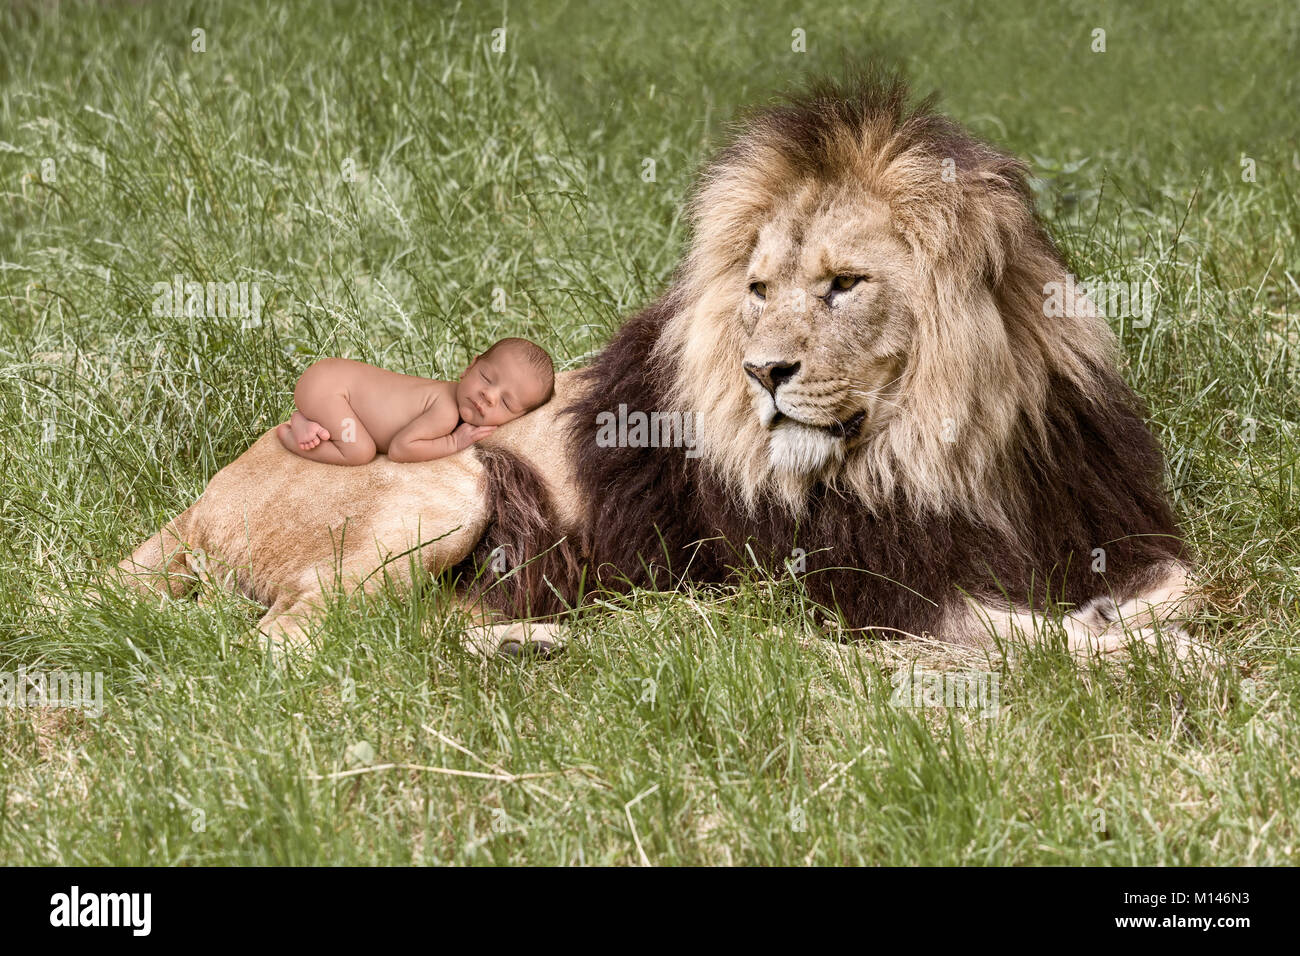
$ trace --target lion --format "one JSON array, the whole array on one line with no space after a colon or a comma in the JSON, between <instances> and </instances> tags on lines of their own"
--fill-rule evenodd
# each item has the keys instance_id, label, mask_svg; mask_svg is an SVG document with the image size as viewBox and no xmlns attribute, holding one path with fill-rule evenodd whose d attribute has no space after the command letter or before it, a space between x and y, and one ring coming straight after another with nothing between
<instances>
[{"instance_id":1,"label":"lion","mask_svg":"<svg viewBox=\"0 0 1300 956\"><path fill-rule=\"evenodd\" d=\"M1120 652L1129 640L1169 641L1181 657L1190 645L1182 625L1192 601L1191 559L1163 486L1163 459L1137 397L1120 376L1116 336L1084 296L1062 317L1043 307L1048 289L1071 280L1063 257L1037 218L1024 162L978 139L934 110L934 95L914 106L902 78L868 73L837 83L825 79L749 113L730 142L704 168L690 202L690 245L661 298L628 320L589 366L557 375L553 400L456 456L419 464L397 464L380 455L361 468L317 464L284 451L271 430L211 480L202 497L121 563L120 571L141 590L180 596L204 575L265 604L262 632L295 642L309 636L326 592L409 581L412 556L427 572L452 574L471 621L466 644L481 653L555 650L565 642L565 616L601 591L733 582L744 565L801 581L810 599L857 636L929 635L958 644L988 646L1056 619L1077 653Z\"/></svg>"}]
</instances>

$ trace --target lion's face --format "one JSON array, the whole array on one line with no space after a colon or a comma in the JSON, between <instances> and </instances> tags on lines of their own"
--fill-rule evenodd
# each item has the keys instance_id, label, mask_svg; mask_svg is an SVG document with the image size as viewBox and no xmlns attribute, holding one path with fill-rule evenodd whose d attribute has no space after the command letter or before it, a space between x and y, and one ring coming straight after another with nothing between
<instances>
[{"instance_id":1,"label":"lion's face","mask_svg":"<svg viewBox=\"0 0 1300 956\"><path fill-rule=\"evenodd\" d=\"M1063 281L1067 267L1035 219L1025 165L921 108L909 112L901 85L848 98L834 92L760 114L707 168L691 205L693 239L655 349L654 368L672 370L664 397L671 410L694 414L697 460L753 508L761 500L776 502L798 515L821 484L876 510L902 497L935 514L958 508L992 522L1008 451L1025 436L1042 444L1051 381L1068 381L1083 394L1105 400L1097 370L1114 367L1114 337L1105 321L1085 312L1046 320L1043 306L1046 283Z\"/></svg>"},{"instance_id":2,"label":"lion's face","mask_svg":"<svg viewBox=\"0 0 1300 956\"><path fill-rule=\"evenodd\" d=\"M886 205L866 197L827 197L823 191L806 189L779 206L760 230L748 267L748 287L744 292L738 319L745 336L737 372L747 380L754 413L768 434L771 466L795 473L815 473L844 458L889 417L914 332L914 320L902 294L910 279L912 263L908 247L893 231Z\"/></svg>"}]
</instances>

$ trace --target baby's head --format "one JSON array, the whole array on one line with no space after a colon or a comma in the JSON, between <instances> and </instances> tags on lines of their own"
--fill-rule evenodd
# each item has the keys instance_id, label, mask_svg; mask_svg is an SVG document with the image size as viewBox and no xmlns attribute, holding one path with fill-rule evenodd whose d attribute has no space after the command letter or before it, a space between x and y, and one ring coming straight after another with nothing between
<instances>
[{"instance_id":1,"label":"baby's head","mask_svg":"<svg viewBox=\"0 0 1300 956\"><path fill-rule=\"evenodd\" d=\"M552 359L543 348L524 338L506 338L497 342L475 359L457 384L457 403L461 419L473 425L499 425L525 414L549 400L553 393L554 373Z\"/></svg>"}]
</instances>

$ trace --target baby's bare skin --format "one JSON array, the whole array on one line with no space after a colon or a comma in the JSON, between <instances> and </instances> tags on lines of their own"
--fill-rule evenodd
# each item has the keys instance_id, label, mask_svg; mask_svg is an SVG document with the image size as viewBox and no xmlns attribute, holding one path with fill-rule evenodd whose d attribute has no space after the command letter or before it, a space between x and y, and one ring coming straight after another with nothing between
<instances>
[{"instance_id":1,"label":"baby's bare skin","mask_svg":"<svg viewBox=\"0 0 1300 956\"><path fill-rule=\"evenodd\" d=\"M383 453L396 462L430 461L460 451L494 431L494 427L518 417L545 401L550 386L509 347L476 358L458 383L406 375L348 359L330 358L315 363L302 375L295 390L296 413L276 431L284 447L307 459L335 464L360 465Z\"/></svg>"}]
</instances>

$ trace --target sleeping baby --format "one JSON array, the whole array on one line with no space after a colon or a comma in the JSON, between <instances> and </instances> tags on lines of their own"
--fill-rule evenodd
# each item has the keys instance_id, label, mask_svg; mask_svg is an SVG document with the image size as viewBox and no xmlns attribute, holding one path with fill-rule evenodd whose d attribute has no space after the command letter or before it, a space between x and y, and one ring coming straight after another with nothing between
<instances>
[{"instance_id":1,"label":"sleeping baby","mask_svg":"<svg viewBox=\"0 0 1300 956\"><path fill-rule=\"evenodd\" d=\"M523 338L505 338L474 359L459 382L440 381L402 374L348 359L324 358L308 368L298 381L294 395L297 408L290 421L280 425L276 433L286 449L313 461L344 465L362 465L380 453L397 462L428 461L458 452L491 433L495 428L547 402L553 393L553 363L546 350Z\"/></svg>"}]
</instances>

